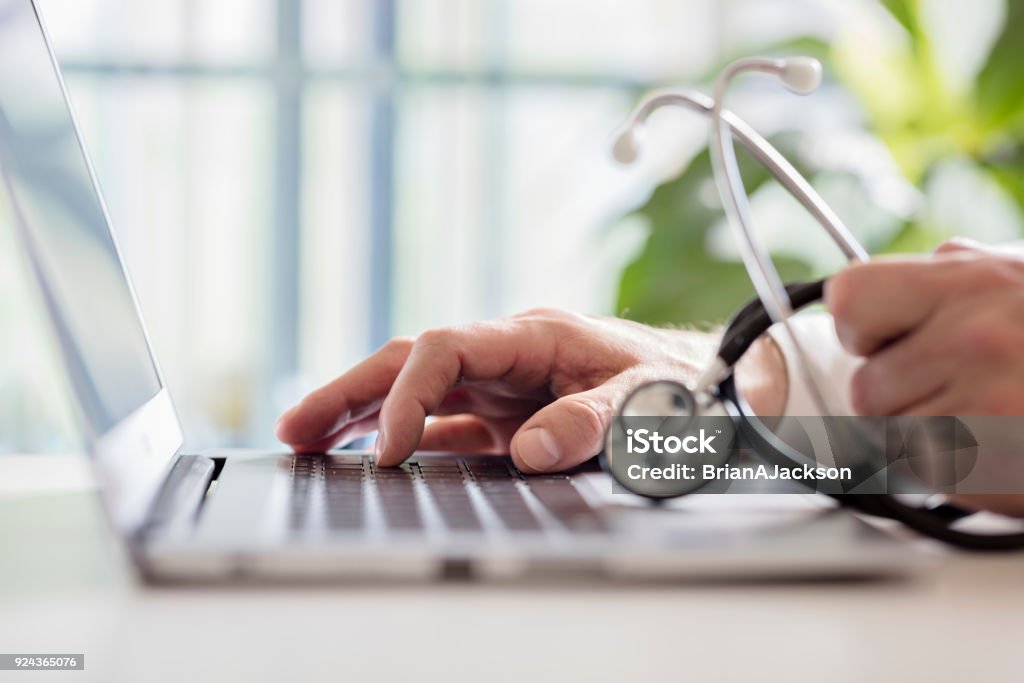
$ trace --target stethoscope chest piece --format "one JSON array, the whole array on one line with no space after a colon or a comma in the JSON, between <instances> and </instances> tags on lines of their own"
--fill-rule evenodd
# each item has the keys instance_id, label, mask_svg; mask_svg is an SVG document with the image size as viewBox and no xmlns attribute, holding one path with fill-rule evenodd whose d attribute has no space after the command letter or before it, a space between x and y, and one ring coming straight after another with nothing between
<instances>
[{"instance_id":1,"label":"stethoscope chest piece","mask_svg":"<svg viewBox=\"0 0 1024 683\"><path fill-rule=\"evenodd\" d=\"M716 476L716 468L726 466L736 454L735 426L733 421L720 402L703 394L696 394L683 384L665 379L641 385L627 397L618 415L614 417L607 433L602 457L604 466L612 477L616 491L632 493L654 499L674 498L703 489L710 493L724 481Z\"/></svg>"}]
</instances>

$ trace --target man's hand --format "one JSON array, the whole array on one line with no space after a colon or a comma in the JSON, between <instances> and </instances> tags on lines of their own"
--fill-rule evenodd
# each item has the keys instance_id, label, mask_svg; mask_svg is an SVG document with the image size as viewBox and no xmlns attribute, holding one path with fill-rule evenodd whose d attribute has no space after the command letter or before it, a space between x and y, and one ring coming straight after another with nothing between
<instances>
[{"instance_id":1,"label":"man's hand","mask_svg":"<svg viewBox=\"0 0 1024 683\"><path fill-rule=\"evenodd\" d=\"M841 343L851 352L867 359L853 378L851 389L854 408L862 414L878 416L899 415L946 416L995 415L1024 416L1024 259L1005 255L960 240L942 245L934 256L885 258L846 268L827 282L825 294ZM960 495L954 499L969 506L1024 517L1024 495L1012 494L990 495ZM1017 471L1020 453L1015 450L990 458L991 476L999 481Z\"/></svg>"},{"instance_id":2,"label":"man's hand","mask_svg":"<svg viewBox=\"0 0 1024 683\"><path fill-rule=\"evenodd\" d=\"M880 258L845 269L826 282L825 296L843 347L867 360L853 378L851 389L854 408L863 415L1024 415L1024 259L1000 254L958 240L941 245L934 256Z\"/></svg>"},{"instance_id":3,"label":"man's hand","mask_svg":"<svg viewBox=\"0 0 1024 683\"><path fill-rule=\"evenodd\" d=\"M399 464L417 449L510 454L518 467L529 473L569 468L599 453L609 423L627 395L640 384L657 379L692 380L710 359L718 340L710 334L653 328L620 319L591 317L555 310L536 310L508 318L425 332L416 339L394 339L363 362L312 394L280 418L276 435L299 452L318 452L378 429L377 460L384 467ZM770 375L746 371L749 398L766 411L780 410L785 394L784 370L778 362ZM774 359L772 351L759 344L753 356ZM427 415L437 418L425 425Z\"/></svg>"}]
</instances>

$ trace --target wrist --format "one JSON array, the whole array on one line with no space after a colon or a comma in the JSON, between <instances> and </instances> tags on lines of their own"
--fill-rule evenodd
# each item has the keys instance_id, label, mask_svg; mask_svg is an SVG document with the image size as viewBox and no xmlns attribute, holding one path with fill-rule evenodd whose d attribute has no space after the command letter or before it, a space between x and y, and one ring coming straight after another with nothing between
<instances>
[{"instance_id":1,"label":"wrist","mask_svg":"<svg viewBox=\"0 0 1024 683\"><path fill-rule=\"evenodd\" d=\"M785 408L789 387L786 363L782 351L770 335L762 335L750 348L737 365L736 378L738 389L757 415L768 416L781 416ZM721 335L688 330L669 330L676 354L697 368L698 373L709 365L717 350Z\"/></svg>"}]
</instances>

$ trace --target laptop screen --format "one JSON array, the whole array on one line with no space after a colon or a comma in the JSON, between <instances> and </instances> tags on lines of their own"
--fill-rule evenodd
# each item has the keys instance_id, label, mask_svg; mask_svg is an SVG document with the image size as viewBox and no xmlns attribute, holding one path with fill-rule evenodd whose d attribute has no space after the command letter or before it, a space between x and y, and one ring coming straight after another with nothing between
<instances>
[{"instance_id":1,"label":"laptop screen","mask_svg":"<svg viewBox=\"0 0 1024 683\"><path fill-rule=\"evenodd\" d=\"M0 230L11 231L25 247L31 268L35 270L92 438L101 436L159 392L161 386L128 283L59 81L30 0L0 0Z\"/></svg>"}]
</instances>

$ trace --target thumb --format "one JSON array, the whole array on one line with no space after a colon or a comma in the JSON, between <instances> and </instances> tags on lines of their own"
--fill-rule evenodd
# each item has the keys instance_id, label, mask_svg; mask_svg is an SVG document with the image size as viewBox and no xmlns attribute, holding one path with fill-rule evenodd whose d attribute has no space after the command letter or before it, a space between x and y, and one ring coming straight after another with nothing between
<instances>
[{"instance_id":1,"label":"thumb","mask_svg":"<svg viewBox=\"0 0 1024 683\"><path fill-rule=\"evenodd\" d=\"M510 451L515 464L524 472L531 473L568 469L598 454L602 448L605 435L613 417L625 395L623 387L608 383L592 389L560 398L537 412L521 426L511 440Z\"/></svg>"}]
</instances>

